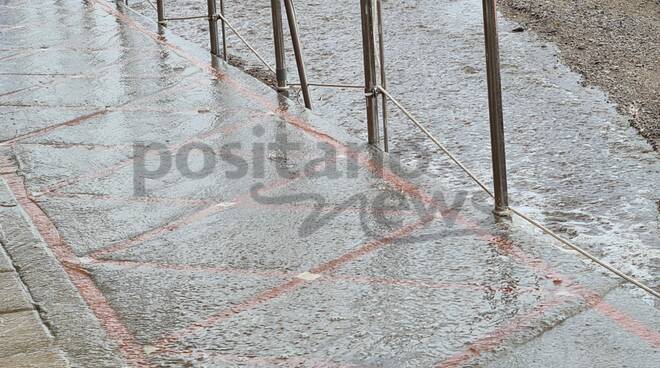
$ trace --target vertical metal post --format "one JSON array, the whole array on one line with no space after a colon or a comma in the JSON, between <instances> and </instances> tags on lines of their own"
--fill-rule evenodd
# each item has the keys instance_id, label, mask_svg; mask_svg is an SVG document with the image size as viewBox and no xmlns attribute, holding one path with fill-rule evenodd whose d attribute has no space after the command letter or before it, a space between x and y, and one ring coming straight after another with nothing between
<instances>
[{"instance_id":1,"label":"vertical metal post","mask_svg":"<svg viewBox=\"0 0 660 368\"><path fill-rule=\"evenodd\" d=\"M505 217L509 216L506 170L505 149L503 119L499 54L498 36L497 31L496 0L483 0L483 8L484 26L487 72L488 92L492 159L493 167L495 205L494 212L497 216L501 216Z\"/></svg>"},{"instance_id":2,"label":"vertical metal post","mask_svg":"<svg viewBox=\"0 0 660 368\"><path fill-rule=\"evenodd\" d=\"M376 4L377 10L377 20L378 24L377 27L378 31L379 51L380 82L383 89L387 89L386 73L385 66L385 56L384 37L382 15L382 0L377 0ZM383 148L384 152L389 152L388 122L387 97L382 93L382 104Z\"/></svg>"},{"instance_id":3,"label":"vertical metal post","mask_svg":"<svg viewBox=\"0 0 660 368\"><path fill-rule=\"evenodd\" d=\"M226 63L228 61L227 42L227 38L226 25L224 20L225 19L221 20L222 41L223 53L223 59ZM225 16L225 5L224 0L220 0L220 12L223 17Z\"/></svg>"},{"instance_id":4,"label":"vertical metal post","mask_svg":"<svg viewBox=\"0 0 660 368\"><path fill-rule=\"evenodd\" d=\"M374 145L379 145L380 135L378 123L378 114L377 79L375 49L374 24L374 11L373 0L360 0L363 43L363 51L366 101L367 117L368 143Z\"/></svg>"},{"instance_id":5,"label":"vertical metal post","mask_svg":"<svg viewBox=\"0 0 660 368\"><path fill-rule=\"evenodd\" d=\"M216 11L217 13L216 4L215 0L207 0L208 8L209 33L210 37L210 48L211 54L216 55L214 56L219 56L218 37L218 33Z\"/></svg>"},{"instance_id":6,"label":"vertical metal post","mask_svg":"<svg viewBox=\"0 0 660 368\"><path fill-rule=\"evenodd\" d=\"M288 94L286 66L286 61L284 51L284 43L282 19L281 0L271 0L271 6L272 20L276 67L277 88L279 92Z\"/></svg>"},{"instance_id":7,"label":"vertical metal post","mask_svg":"<svg viewBox=\"0 0 660 368\"><path fill-rule=\"evenodd\" d=\"M157 16L158 24L161 25L165 25L166 21L165 20L164 11L163 0L157 0L156 2L157 12Z\"/></svg>"},{"instance_id":8,"label":"vertical metal post","mask_svg":"<svg viewBox=\"0 0 660 368\"><path fill-rule=\"evenodd\" d=\"M309 92L309 88L304 63L304 59L302 53L302 47L299 36L298 22L293 4L293 0L284 0L288 22L292 39L298 72L305 106L310 109L312 108L311 100Z\"/></svg>"}]
</instances>

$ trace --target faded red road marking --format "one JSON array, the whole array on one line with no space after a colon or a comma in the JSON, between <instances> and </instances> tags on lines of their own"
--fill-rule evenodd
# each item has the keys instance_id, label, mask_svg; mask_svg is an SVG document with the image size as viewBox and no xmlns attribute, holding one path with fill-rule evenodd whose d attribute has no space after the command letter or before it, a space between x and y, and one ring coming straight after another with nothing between
<instances>
[{"instance_id":1,"label":"faded red road marking","mask_svg":"<svg viewBox=\"0 0 660 368\"><path fill-rule=\"evenodd\" d=\"M408 235L417 229L427 224L433 220L436 216L424 216L423 218L413 223L404 226L399 229L394 231L379 239L371 241L354 250L350 251L335 259L321 264L309 270L309 272L316 273L322 273L335 271L340 267L354 260L381 248L382 248L403 237Z\"/></svg>"},{"instance_id":2,"label":"faded red road marking","mask_svg":"<svg viewBox=\"0 0 660 368\"><path fill-rule=\"evenodd\" d=\"M67 126L73 126L81 124L81 123L94 118L108 113L110 111L104 108L66 121L61 123L56 124L40 129L23 134L6 141L2 144L9 145L13 145L18 142L25 139L34 137L46 134L54 130Z\"/></svg>"},{"instance_id":3,"label":"faded red road marking","mask_svg":"<svg viewBox=\"0 0 660 368\"><path fill-rule=\"evenodd\" d=\"M56 228L45 213L32 201L27 192L21 177L12 172L2 174L10 190L16 198L20 206L30 219L69 277L106 332L117 344L125 360L137 367L146 367L150 366L147 361L141 346L122 322L116 312L88 274L80 271L82 267L79 263L78 259L69 247L62 241Z\"/></svg>"},{"instance_id":4,"label":"faded red road marking","mask_svg":"<svg viewBox=\"0 0 660 368\"><path fill-rule=\"evenodd\" d=\"M374 368L379 367L374 365L361 365L338 363L331 362L330 359L322 359L307 357L291 357L291 358L272 356L260 356L252 357L212 352L197 353L193 352L174 352L172 353L163 353L162 355L175 357L180 356L187 356L204 361L206 363L214 360L221 361L225 363L236 364L242 366L246 364L270 367L277 366L283 366L295 368L307 367L320 368Z\"/></svg>"},{"instance_id":5,"label":"faded red road marking","mask_svg":"<svg viewBox=\"0 0 660 368\"><path fill-rule=\"evenodd\" d=\"M625 330L641 339L651 345L660 348L660 332L655 331L604 301L600 295L593 291L583 286L569 277L559 273L540 259L530 255L509 241L498 238L493 238L491 244L495 244L500 249L537 273L553 277L554 279L563 283L591 306L602 315L610 319Z\"/></svg>"},{"instance_id":6,"label":"faded red road marking","mask_svg":"<svg viewBox=\"0 0 660 368\"><path fill-rule=\"evenodd\" d=\"M495 288L488 285L482 285L475 283L445 282L440 282L420 280L383 278L375 277L364 277L339 274L334 274L323 274L318 280L323 281L338 282L342 281L351 282L358 284L377 285L408 287L422 289L454 289L475 292L493 292L498 291L504 294L510 294L515 291L509 288ZM515 289L516 294L531 293L542 291L533 287Z\"/></svg>"},{"instance_id":7,"label":"faded red road marking","mask_svg":"<svg viewBox=\"0 0 660 368\"><path fill-rule=\"evenodd\" d=\"M88 255L88 257L95 258L99 258L111 253L122 251L166 233L176 230L184 226L205 218L211 215L220 212L232 205L229 203L220 203L210 205L198 211L193 212L192 214L186 215L179 219L161 226L152 229L135 236L119 242L111 246L95 251Z\"/></svg>"},{"instance_id":8,"label":"faded red road marking","mask_svg":"<svg viewBox=\"0 0 660 368\"><path fill-rule=\"evenodd\" d=\"M129 268L145 268L186 272L210 273L249 276L255 276L273 278L279 278L294 277L296 273L271 270L245 269L226 267L219 267L179 264L174 264L158 262L147 262L128 260L118 260L96 259L92 259L91 263L101 265L114 265Z\"/></svg>"},{"instance_id":9,"label":"faded red road marking","mask_svg":"<svg viewBox=\"0 0 660 368\"><path fill-rule=\"evenodd\" d=\"M436 365L435 368L450 368L459 367L484 353L492 351L501 345L502 341L525 327L526 324L543 315L543 312L549 308L560 304L568 299L560 298L551 299L548 303L535 308L530 312L522 316L516 318L505 326L497 329L487 336L472 343L462 352ZM602 315L615 322L629 332L639 337L651 345L660 348L660 336L657 332L649 330L646 326L624 314L607 303L603 301L602 297L590 291L586 292L590 295L584 295L585 289L579 285L573 285L564 289L581 295L587 304Z\"/></svg>"},{"instance_id":10,"label":"faded red road marking","mask_svg":"<svg viewBox=\"0 0 660 368\"><path fill-rule=\"evenodd\" d=\"M659 349L660 349L660 335L658 332L651 330L645 325L638 321L623 313L611 305L607 303L599 296L592 293L595 302L594 309L603 315L614 321L614 322L628 331L628 332L638 336L643 340Z\"/></svg>"},{"instance_id":11,"label":"faded red road marking","mask_svg":"<svg viewBox=\"0 0 660 368\"><path fill-rule=\"evenodd\" d=\"M114 107L105 107L62 123L51 125L47 127L23 134L1 143L5 145L14 145L20 141L30 138L44 135L54 130L69 126L75 126L80 124L95 117L106 114L113 111ZM127 105L136 103L144 99L150 98L163 92L178 86L179 83L186 81L190 77L196 75L193 73L183 77L181 80L158 90L135 99L120 104L115 107L121 107ZM26 107L38 106L39 105L20 105ZM0 105L1 106L15 106L13 105ZM67 107L65 106L51 106L54 107ZM80 106L71 106L73 107L80 108Z\"/></svg>"},{"instance_id":12,"label":"faded red road marking","mask_svg":"<svg viewBox=\"0 0 660 368\"><path fill-rule=\"evenodd\" d=\"M193 205L208 206L223 202L215 199L200 199L176 197L146 196L138 196L69 192L65 192L53 191L55 192L42 193L42 195L55 198L90 199L132 202L153 203L165 203L180 206L188 206ZM313 204L305 203L296 203L266 204L249 201L237 203L242 208L267 208L275 211L280 210L302 210L313 211L317 209ZM353 214L372 210L367 209L355 206L349 206L338 208L328 204L319 211L324 214L330 214L337 215L345 212ZM415 210L405 210L386 209L377 212L389 216L418 215L419 213Z\"/></svg>"},{"instance_id":13,"label":"faded red road marking","mask_svg":"<svg viewBox=\"0 0 660 368\"><path fill-rule=\"evenodd\" d=\"M0 58L0 61L6 61L18 58L29 56L37 53L41 51L38 48L37 50L33 49L27 49L28 51L16 54L10 55ZM19 25L21 26L15 26L17 27L21 27L24 25ZM3 28L3 32L7 31Z\"/></svg>"},{"instance_id":14,"label":"faded red road marking","mask_svg":"<svg viewBox=\"0 0 660 368\"><path fill-rule=\"evenodd\" d=\"M35 85L33 85L26 87L21 88L7 92L0 94L0 97L2 97L14 94L28 90L35 89L39 87L41 87L41 85L37 84Z\"/></svg>"},{"instance_id":15,"label":"faded red road marking","mask_svg":"<svg viewBox=\"0 0 660 368\"><path fill-rule=\"evenodd\" d=\"M113 245L91 253L88 256L92 258L99 258L105 255L127 249L163 234L180 228L186 225L190 224L226 209L234 206L246 200L250 197L249 193L238 196L229 201L213 204L193 212L167 224L157 227ZM281 179L275 180L268 184L262 191L272 190L290 183L305 176L300 175L290 179Z\"/></svg>"},{"instance_id":16,"label":"faded red road marking","mask_svg":"<svg viewBox=\"0 0 660 368\"><path fill-rule=\"evenodd\" d=\"M66 179L53 183L39 189L39 191L42 195L51 193L73 184L86 180L92 180L108 176L125 167L133 163L139 156L131 156L112 165L104 169L80 176ZM218 137L224 134L230 134L242 127L244 127L245 123L241 122L227 125L221 125L203 133L193 136L181 143L165 146L168 150L173 151L178 149L187 144L203 139L209 139ZM151 150L146 153L148 155L153 153Z\"/></svg>"},{"instance_id":17,"label":"faded red road marking","mask_svg":"<svg viewBox=\"0 0 660 368\"><path fill-rule=\"evenodd\" d=\"M250 88L231 78L227 74L221 73L208 64L200 61L178 47L168 42L162 38L131 19L98 0L92 0L98 5L102 7L107 12L114 15L128 25L140 31L157 42L162 44L197 66L212 73L229 85L233 86L235 90L260 102L266 107L274 111L279 112L284 119L291 124L301 129L319 140L338 148L343 148L343 150L348 156L353 158L371 170L375 170L380 173L382 178L389 181L403 192L420 199L426 203L431 203L433 198L423 192L413 184L406 181L395 174L387 170L383 170L377 163L365 156L346 148L343 144L327 134L320 132L302 119L280 109L262 96L255 93ZM472 223L457 213L456 218L464 222ZM502 240L507 240L502 237L496 237ZM478 226L474 224L471 226Z\"/></svg>"},{"instance_id":18,"label":"faded red road marking","mask_svg":"<svg viewBox=\"0 0 660 368\"><path fill-rule=\"evenodd\" d=\"M200 329L208 328L218 323L223 320L230 318L245 311L252 309L262 304L301 287L306 282L300 279L295 278L291 280L259 294L252 298L247 299L233 307L228 308L213 314L206 318L193 324L187 328L171 333L157 341L155 345L159 351L169 351L166 346L194 333Z\"/></svg>"},{"instance_id":19,"label":"faded red road marking","mask_svg":"<svg viewBox=\"0 0 660 368\"><path fill-rule=\"evenodd\" d=\"M48 197L55 198L68 198L119 201L133 202L154 203L165 203L173 205L182 206L198 205L201 206L209 206L222 203L222 201L217 200L185 198L166 197L144 196L127 196L87 193L52 192L48 193Z\"/></svg>"},{"instance_id":20,"label":"faded red road marking","mask_svg":"<svg viewBox=\"0 0 660 368\"><path fill-rule=\"evenodd\" d=\"M237 307L229 308L213 314L187 328L169 334L155 343L155 346L162 351L167 351L167 345L172 343L184 337L194 334L197 330L210 327L224 320L251 309L278 297L282 296L303 286L306 282L298 278L294 278L271 289L241 303ZM347 263L360 256L374 251L390 244L396 239L407 235L431 221L433 217L430 217L405 226L400 229L391 232L385 236L379 239L371 241L353 251L311 269L310 272L319 273L326 271L331 271L346 263Z\"/></svg>"},{"instance_id":21,"label":"faded red road marking","mask_svg":"<svg viewBox=\"0 0 660 368\"><path fill-rule=\"evenodd\" d=\"M531 323L537 318L542 316L547 309L561 304L566 299L559 297L555 297L545 302L541 302L530 311L521 315L517 316L504 327L499 327L489 334L468 345L467 349L435 365L434 368L455 368L460 367L482 354L493 350L500 346L505 340Z\"/></svg>"},{"instance_id":22,"label":"faded red road marking","mask_svg":"<svg viewBox=\"0 0 660 368\"><path fill-rule=\"evenodd\" d=\"M526 253L509 241L493 237L490 243L511 256L515 260L520 261L539 274L544 273L563 283L569 283L561 288L573 293L584 300L591 307L602 315L608 318L627 331L653 346L660 347L660 333L651 330L643 324L631 318L607 303L597 294L572 281L567 277L557 273L541 260ZM536 308L531 312L517 318L496 330L487 336L469 345L466 350L436 365L437 368L448 368L459 367L482 354L496 349L504 339L512 335L524 327L524 323L531 323L535 318L540 317L547 308L558 304L557 299L540 309Z\"/></svg>"},{"instance_id":23,"label":"faded red road marking","mask_svg":"<svg viewBox=\"0 0 660 368\"><path fill-rule=\"evenodd\" d=\"M452 282L439 282L422 280L353 276L349 274L337 274L329 273L321 275L317 280L330 283L339 283L343 282L367 285L381 285L422 289L454 289L473 292L500 292L504 294L512 294L514 290L506 288L498 288L476 283ZM144 268L185 272L237 275L276 278L290 278L298 276L299 272L285 272L273 270L248 269L228 267L218 267L206 265L182 264L175 264L159 262L150 262L130 260L91 259L90 264L107 265L113 265L128 268ZM542 292L542 290L534 287L515 289L515 294Z\"/></svg>"}]
</instances>

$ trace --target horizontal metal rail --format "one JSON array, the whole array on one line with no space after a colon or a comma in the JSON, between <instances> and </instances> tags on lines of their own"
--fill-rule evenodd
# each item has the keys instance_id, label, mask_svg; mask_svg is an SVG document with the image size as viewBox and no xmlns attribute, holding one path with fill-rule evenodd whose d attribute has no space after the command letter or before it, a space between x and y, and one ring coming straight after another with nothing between
<instances>
[{"instance_id":1,"label":"horizontal metal rail","mask_svg":"<svg viewBox=\"0 0 660 368\"><path fill-rule=\"evenodd\" d=\"M208 15L202 15L198 16L194 16L174 17L162 19L165 21L169 21L186 20L203 19L207 19L209 18Z\"/></svg>"},{"instance_id":2,"label":"horizontal metal rail","mask_svg":"<svg viewBox=\"0 0 660 368\"><path fill-rule=\"evenodd\" d=\"M660 294L640 281L618 269L577 245L565 239L556 233L532 218L515 208L507 206L510 211L533 226L539 229L546 234L597 264L628 282L640 288L655 297L660 298ZM378 85L377 89L402 111L402 113L430 139L435 143L438 148L442 151L486 193L494 199L493 194L481 180L480 180L468 169L443 145L396 99L386 90Z\"/></svg>"},{"instance_id":3,"label":"horizontal metal rail","mask_svg":"<svg viewBox=\"0 0 660 368\"><path fill-rule=\"evenodd\" d=\"M221 20L245 45L259 60L262 63L272 72L275 73L275 69L270 66L265 60L262 56L227 20L225 16L220 13L216 13L213 17L214 21ZM209 15L200 15L198 16L192 16L176 17L164 18L163 21L177 21L184 20L209 19Z\"/></svg>"},{"instance_id":4,"label":"horizontal metal rail","mask_svg":"<svg viewBox=\"0 0 660 368\"><path fill-rule=\"evenodd\" d=\"M333 88L338 88L357 89L364 89L364 86L360 85L341 84L339 83L307 83L307 85L312 86L324 87ZM301 84L299 83L289 83L289 85L294 86L301 86Z\"/></svg>"}]
</instances>

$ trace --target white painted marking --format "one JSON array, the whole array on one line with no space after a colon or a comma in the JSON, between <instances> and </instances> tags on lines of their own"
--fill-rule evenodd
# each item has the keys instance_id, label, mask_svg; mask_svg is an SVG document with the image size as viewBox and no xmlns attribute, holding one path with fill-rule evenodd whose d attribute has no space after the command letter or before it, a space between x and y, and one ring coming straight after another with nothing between
<instances>
[{"instance_id":1,"label":"white painted marking","mask_svg":"<svg viewBox=\"0 0 660 368\"><path fill-rule=\"evenodd\" d=\"M308 272L304 272L300 274L295 277L306 281L313 281L321 277L323 275Z\"/></svg>"}]
</instances>

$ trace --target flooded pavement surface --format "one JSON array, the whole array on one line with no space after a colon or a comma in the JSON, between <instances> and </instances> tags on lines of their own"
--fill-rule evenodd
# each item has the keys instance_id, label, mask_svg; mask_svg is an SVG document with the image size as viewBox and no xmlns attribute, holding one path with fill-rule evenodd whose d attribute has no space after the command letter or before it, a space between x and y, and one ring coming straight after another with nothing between
<instances>
[{"instance_id":1,"label":"flooded pavement surface","mask_svg":"<svg viewBox=\"0 0 660 368\"><path fill-rule=\"evenodd\" d=\"M583 86L581 77L559 62L557 48L529 33L510 32L518 25L500 18L500 35L505 126L510 196L513 205L521 207L550 227L652 285L660 288L660 228L658 220L660 165L650 146L629 126L627 116L620 115L601 90ZM473 171L486 182L491 176L481 3L477 0L385 0L383 6L388 89ZM359 3L347 0L326 2L298 0L296 4L309 79L313 82L333 82L361 85L363 81ZM445 157L390 104L392 119L390 130L392 154L401 156L403 161L422 166L429 182L434 183L437 177L449 175ZM247 1L227 0L225 4L227 18L253 46L274 66L270 5L269 1ZM361 91L312 87L313 107L319 114L333 117L354 136L366 140L365 106ZM168 26L179 35L208 48L208 23L197 21L170 21ZM241 57L248 71L266 70L234 34L229 34L229 54ZM196 1L178 1L164 6L168 17L205 14L207 5ZM285 30L289 78L295 80L297 75L289 37ZM155 14L146 2L135 1L131 6L154 20ZM470 190L475 186L464 182L457 173L457 181L451 188Z\"/></svg>"},{"instance_id":2,"label":"flooded pavement surface","mask_svg":"<svg viewBox=\"0 0 660 368\"><path fill-rule=\"evenodd\" d=\"M487 198L398 119L391 134L397 151L387 157L365 145L359 116L361 97L315 91L317 112L310 112L238 70L218 63L200 48L152 25L122 6L102 1L53 1L43 4L13 0L1 2L0 74L2 122L0 153L0 238L57 343L73 366L234 367L371 367L546 366L558 356L570 367L592 366L583 350L612 367L624 359L634 367L651 367L658 358L660 314L650 299L521 223L495 222ZM658 178L658 166L599 92L575 87L576 77L555 62L550 50L523 36L504 35L505 49L516 48L521 59L505 60L507 100L523 90L531 95L508 105L512 198L529 212L585 244L648 281L653 279L652 264L658 228L650 181ZM438 2L443 21L434 23L421 6L438 6L433 2L412 2L404 7L431 28L416 27L423 36L402 32L396 34L433 49L436 34L445 36L445 62L401 51L399 77L391 76L395 90L427 119L452 123L431 125L483 178L488 177L488 141L478 22L457 24L454 16L479 8L471 2ZM325 50L327 59L358 60L356 32L345 32L346 42L319 31L318 37L339 46ZM456 95L396 83L424 71L424 62ZM357 23L348 14L324 19L341 27ZM358 63L344 81L360 79ZM266 17L265 5L249 9ZM573 130L555 128L571 119ZM417 82L433 86L438 82L426 77ZM244 17L239 26L250 27Z\"/></svg>"}]
</instances>

